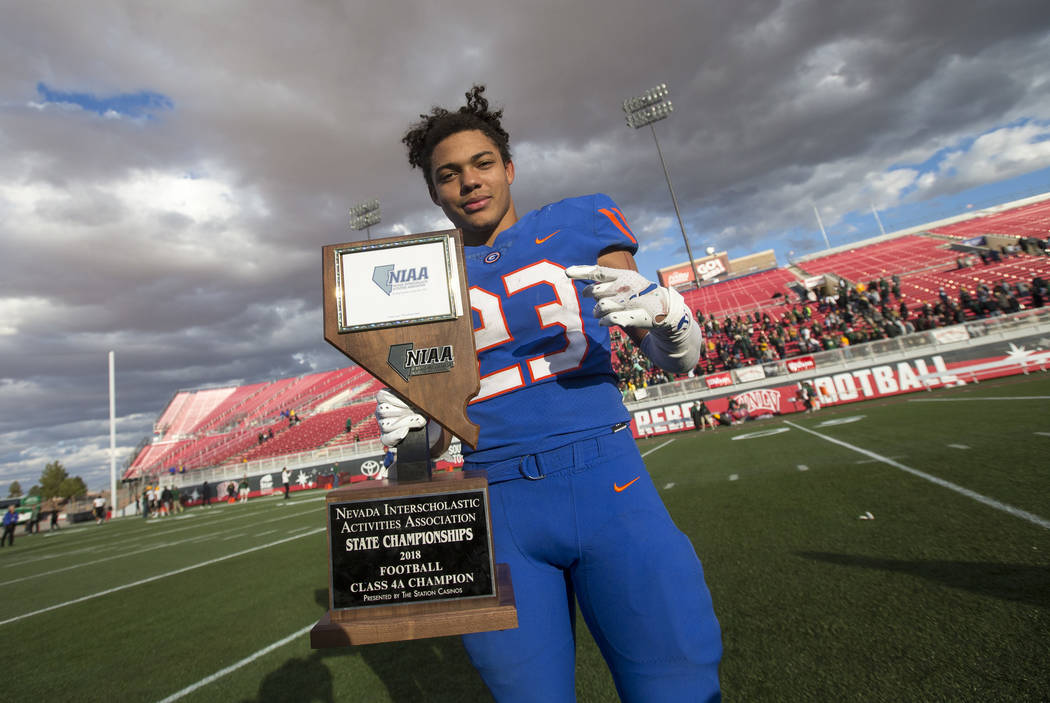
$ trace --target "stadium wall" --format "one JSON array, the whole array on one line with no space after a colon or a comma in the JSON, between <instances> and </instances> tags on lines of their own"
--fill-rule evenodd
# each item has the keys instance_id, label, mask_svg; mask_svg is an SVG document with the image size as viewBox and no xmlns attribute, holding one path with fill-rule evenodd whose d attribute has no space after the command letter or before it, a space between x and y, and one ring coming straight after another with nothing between
<instances>
[{"instance_id":1,"label":"stadium wall","mask_svg":"<svg viewBox=\"0 0 1050 703\"><path fill-rule=\"evenodd\" d=\"M803 381L811 384L822 407L978 382L1003 376L1050 369L1050 309L1040 309L868 344L779 361L645 389L644 397L627 405L632 415L632 433L638 438L694 429L688 410L695 400L704 400L712 413L725 413L731 398L748 404L750 418L787 414L805 410L798 392Z\"/></svg>"},{"instance_id":2,"label":"stadium wall","mask_svg":"<svg viewBox=\"0 0 1050 703\"><path fill-rule=\"evenodd\" d=\"M289 468L291 476L290 492L313 489L329 489L337 486L336 477L340 478L340 482L347 482L352 477L368 478L377 474L382 467L382 453L322 464ZM282 466L274 471L247 476L250 499L283 493ZM220 502L227 497L227 485L232 483L236 492L242 477L226 477L208 481L208 492L212 502ZM207 479L195 477L196 481L184 483L178 487L187 498L185 505L200 505L203 501L203 482ZM169 484L163 476L159 482L161 486Z\"/></svg>"}]
</instances>

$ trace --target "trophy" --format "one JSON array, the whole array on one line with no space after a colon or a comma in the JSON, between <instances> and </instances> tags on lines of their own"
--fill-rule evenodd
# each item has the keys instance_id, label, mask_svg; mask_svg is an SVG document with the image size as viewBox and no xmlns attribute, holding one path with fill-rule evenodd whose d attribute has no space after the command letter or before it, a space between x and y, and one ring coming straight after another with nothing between
<instances>
[{"instance_id":1,"label":"trophy","mask_svg":"<svg viewBox=\"0 0 1050 703\"><path fill-rule=\"evenodd\" d=\"M325 648L452 635L518 627L509 569L506 564L494 564L487 478L460 472L440 477L432 475L426 428L409 432L387 479L340 487L326 494L329 580L329 610L311 630L311 647ZM480 389L460 231L449 230L323 247L324 330L326 340L423 413L468 444L476 446L479 430L466 415L466 404Z\"/></svg>"}]
</instances>

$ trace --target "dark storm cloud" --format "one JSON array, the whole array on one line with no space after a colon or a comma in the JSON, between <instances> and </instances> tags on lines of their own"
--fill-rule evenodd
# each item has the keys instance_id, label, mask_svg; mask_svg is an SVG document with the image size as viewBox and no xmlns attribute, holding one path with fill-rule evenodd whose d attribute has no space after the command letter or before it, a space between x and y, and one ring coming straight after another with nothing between
<instances>
[{"instance_id":1,"label":"dark storm cloud","mask_svg":"<svg viewBox=\"0 0 1050 703\"><path fill-rule=\"evenodd\" d=\"M1042 167L1034 133L1005 129L1021 120L1050 120L1045 57L1050 51L1050 5L1036 0L967 3L929 2L586 2L565 3L242 3L211 6L137 2L33 3L5 11L0 50L0 244L0 488L27 467L18 447L33 446L32 462L45 462L49 448L95 472L99 455L79 448L107 446L106 352L116 349L123 452L129 452L176 390L208 384L252 382L337 366L344 360L320 338L319 246L361 237L347 229L347 210L354 202L381 197L384 221L373 233L422 231L444 226L398 141L408 123L435 104L457 107L472 82L487 82L492 102L504 106L518 168L515 198L521 211L570 195L605 190L618 200L650 254L666 264L684 257L651 134L625 127L620 103L662 81L670 85L676 111L656 128L694 246L710 243L738 255L779 243L799 251L812 240L814 202L830 220L877 202L880 207L972 185L981 173ZM941 150L950 156L920 184L918 166ZM139 95L150 119L125 107ZM1018 156L989 165L995 148ZM972 154L975 137L994 136Z\"/></svg>"}]
</instances>

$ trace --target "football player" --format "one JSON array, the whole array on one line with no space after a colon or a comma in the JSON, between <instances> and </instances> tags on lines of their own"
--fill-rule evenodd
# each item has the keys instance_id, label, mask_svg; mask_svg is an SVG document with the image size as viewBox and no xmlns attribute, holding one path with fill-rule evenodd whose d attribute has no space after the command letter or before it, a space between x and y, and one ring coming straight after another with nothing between
<instances>
[{"instance_id":1,"label":"football player","mask_svg":"<svg viewBox=\"0 0 1050 703\"><path fill-rule=\"evenodd\" d=\"M648 357L665 370L682 374L695 366L702 345L699 327L677 291L655 285L637 272L633 256L638 244L618 206L605 194L570 198L518 216L511 193L515 172L501 110L491 110L480 86L475 86L457 111L435 108L404 135L411 166L421 168L431 199L462 232L482 389L468 406L468 415L481 429L476 449L464 447L465 469L488 472L496 561L509 564L517 601L519 628L463 636L467 653L498 701L574 701L575 602L608 663L621 698L630 701L719 700L720 632L699 560L688 538L674 526L646 470L633 437L611 363L609 326L622 326ZM393 445L427 421L391 392L379 392L377 414L384 444ZM431 450L437 456L449 440L443 430Z\"/></svg>"}]
</instances>

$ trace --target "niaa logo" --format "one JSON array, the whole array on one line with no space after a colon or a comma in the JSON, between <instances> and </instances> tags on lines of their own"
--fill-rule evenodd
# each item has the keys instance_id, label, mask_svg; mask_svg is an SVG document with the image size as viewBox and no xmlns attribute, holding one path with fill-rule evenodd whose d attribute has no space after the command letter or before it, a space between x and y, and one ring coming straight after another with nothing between
<instances>
[{"instance_id":1,"label":"niaa logo","mask_svg":"<svg viewBox=\"0 0 1050 703\"><path fill-rule=\"evenodd\" d=\"M429 281L427 266L398 268L393 264L389 264L375 267L373 272L372 281L389 296L395 288L421 287Z\"/></svg>"}]
</instances>

